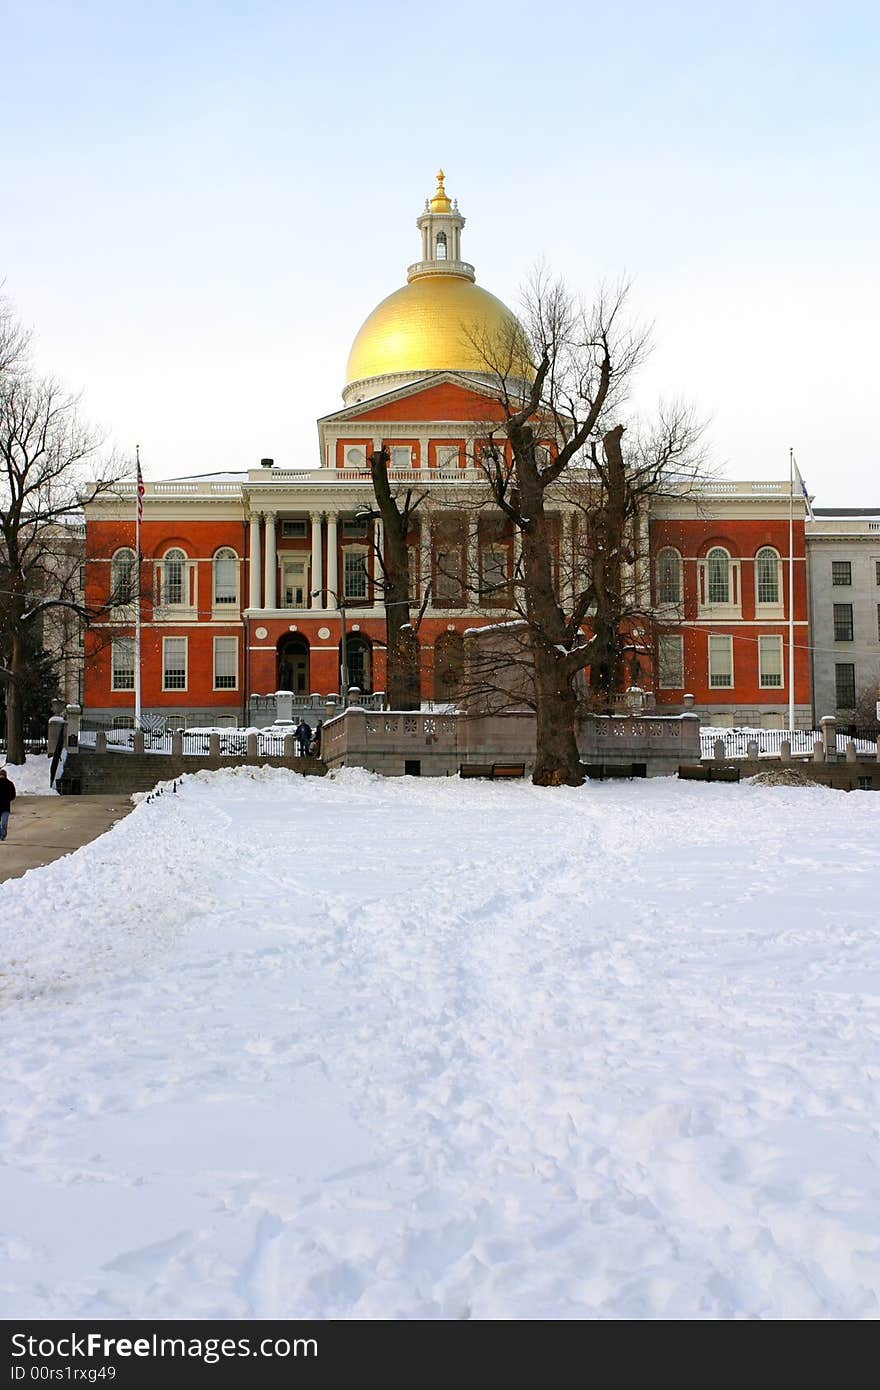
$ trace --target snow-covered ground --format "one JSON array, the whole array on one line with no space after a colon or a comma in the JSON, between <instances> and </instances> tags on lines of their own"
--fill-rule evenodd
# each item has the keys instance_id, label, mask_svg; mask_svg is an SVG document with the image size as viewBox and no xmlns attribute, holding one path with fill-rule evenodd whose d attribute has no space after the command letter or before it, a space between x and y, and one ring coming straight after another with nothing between
<instances>
[{"instance_id":1,"label":"snow-covered ground","mask_svg":"<svg viewBox=\"0 0 880 1390\"><path fill-rule=\"evenodd\" d=\"M15 785L17 795L59 795L49 784L49 775L51 760L44 754L27 754L25 765L7 763L0 754L0 766L5 767L8 777Z\"/></svg>"},{"instance_id":2,"label":"snow-covered ground","mask_svg":"<svg viewBox=\"0 0 880 1390\"><path fill-rule=\"evenodd\" d=\"M100 841L2 888L2 1133L0 1313L8 1317L877 1317L880 1312L880 854L880 795L826 790L648 781L540 791L527 785L379 778L355 771L322 780L279 771L241 769L183 779L179 793L144 802Z\"/></svg>"}]
</instances>

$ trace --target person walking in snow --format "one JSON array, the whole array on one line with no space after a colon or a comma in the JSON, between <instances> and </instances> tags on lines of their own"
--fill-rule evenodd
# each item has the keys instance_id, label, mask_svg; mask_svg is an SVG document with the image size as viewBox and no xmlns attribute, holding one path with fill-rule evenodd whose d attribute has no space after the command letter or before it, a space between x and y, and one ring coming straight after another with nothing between
<instances>
[{"instance_id":1,"label":"person walking in snow","mask_svg":"<svg viewBox=\"0 0 880 1390\"><path fill-rule=\"evenodd\" d=\"M11 804L16 797L16 789L14 784L9 778L5 769L0 767L0 841L6 841Z\"/></svg>"},{"instance_id":2,"label":"person walking in snow","mask_svg":"<svg viewBox=\"0 0 880 1390\"><path fill-rule=\"evenodd\" d=\"M308 755L309 745L311 741L312 733L310 725L302 718L294 731L298 746L300 756L304 757Z\"/></svg>"},{"instance_id":3,"label":"person walking in snow","mask_svg":"<svg viewBox=\"0 0 880 1390\"><path fill-rule=\"evenodd\" d=\"M323 721L318 719L310 747L310 752L315 758L320 758L321 754L321 744Z\"/></svg>"}]
</instances>

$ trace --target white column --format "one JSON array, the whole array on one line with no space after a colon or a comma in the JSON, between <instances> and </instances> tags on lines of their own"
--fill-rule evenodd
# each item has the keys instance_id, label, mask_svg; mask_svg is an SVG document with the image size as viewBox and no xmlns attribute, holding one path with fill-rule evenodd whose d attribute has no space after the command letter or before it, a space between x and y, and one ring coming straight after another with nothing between
<instances>
[{"instance_id":1,"label":"white column","mask_svg":"<svg viewBox=\"0 0 880 1390\"><path fill-rule=\"evenodd\" d=\"M260 605L261 586L260 581L260 515L256 512L251 512L249 518L250 525L249 540L249 602L248 606L252 609L258 609Z\"/></svg>"},{"instance_id":2,"label":"white column","mask_svg":"<svg viewBox=\"0 0 880 1390\"><path fill-rule=\"evenodd\" d=\"M322 557L322 514L318 512L311 512L311 571L309 607L314 608L322 608L326 605L323 590Z\"/></svg>"},{"instance_id":3,"label":"white column","mask_svg":"<svg viewBox=\"0 0 880 1390\"><path fill-rule=\"evenodd\" d=\"M276 545L276 513L268 510L265 514L265 562L264 585L264 605L266 609L275 609L277 605L277 568Z\"/></svg>"},{"instance_id":4,"label":"white column","mask_svg":"<svg viewBox=\"0 0 880 1390\"><path fill-rule=\"evenodd\" d=\"M381 518L376 518L374 522L374 578L378 587L384 580L384 530ZM377 588L377 596L383 591Z\"/></svg>"},{"instance_id":5,"label":"white column","mask_svg":"<svg viewBox=\"0 0 880 1390\"><path fill-rule=\"evenodd\" d=\"M337 532L338 514L330 511L327 516L327 606L334 605L338 602L339 579L338 574L338 537Z\"/></svg>"},{"instance_id":6,"label":"white column","mask_svg":"<svg viewBox=\"0 0 880 1390\"><path fill-rule=\"evenodd\" d=\"M573 546L573 527L574 517L572 511L567 511L562 514L562 537L560 559L560 593L562 606L570 616L574 606L576 582Z\"/></svg>"},{"instance_id":7,"label":"white column","mask_svg":"<svg viewBox=\"0 0 880 1390\"><path fill-rule=\"evenodd\" d=\"M479 514L476 510L467 517L467 544L465 581L466 585L465 602L467 606L472 607L477 606L480 581L479 562Z\"/></svg>"}]
</instances>

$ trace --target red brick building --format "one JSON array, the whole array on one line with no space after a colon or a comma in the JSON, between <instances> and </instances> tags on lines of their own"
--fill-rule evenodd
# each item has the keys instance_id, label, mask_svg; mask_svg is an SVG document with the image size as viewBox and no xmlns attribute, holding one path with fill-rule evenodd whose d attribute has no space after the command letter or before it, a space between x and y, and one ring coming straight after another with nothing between
<instances>
[{"instance_id":1,"label":"red brick building","mask_svg":"<svg viewBox=\"0 0 880 1390\"><path fill-rule=\"evenodd\" d=\"M424 699L448 699L460 664L465 628L498 619L517 560L517 534L483 498L483 475L474 464L487 421L498 417L474 341L507 328L512 316L502 303L475 284L473 267L459 258L464 219L445 193L442 180L419 220L423 258L408 268L408 284L385 299L362 325L350 353L343 408L319 420L319 458L298 469L275 469L268 460L246 472L197 476L146 484L138 577L134 549L135 492L87 508L86 600L111 609L87 636L85 703L88 712L127 720L134 710L134 595L140 590L142 711L175 724L264 722L280 688L301 700L342 690L342 622L346 622L347 683L369 693L385 689L384 611L375 568L382 545L380 524L366 515L374 505L368 460L373 447L386 447L395 484L414 487L425 498L411 536L411 598L424 609L418 630ZM784 484L730 482L708 486L700 497L656 502L645 522L634 578L654 621L634 636L638 678L670 712L691 692L698 708L729 723L783 721L788 702L788 490ZM803 515L799 502L795 530L795 632L806 633ZM806 636L796 652L795 697L799 723L811 723ZM561 500L557 514L557 555L564 561L577 547L577 513Z\"/></svg>"}]
</instances>

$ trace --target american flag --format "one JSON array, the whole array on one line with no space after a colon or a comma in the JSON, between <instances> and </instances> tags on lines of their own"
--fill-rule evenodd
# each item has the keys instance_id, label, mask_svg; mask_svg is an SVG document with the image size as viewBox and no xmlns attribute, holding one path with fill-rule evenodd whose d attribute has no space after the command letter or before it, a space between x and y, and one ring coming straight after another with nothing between
<instances>
[{"instance_id":1,"label":"american flag","mask_svg":"<svg viewBox=\"0 0 880 1390\"><path fill-rule=\"evenodd\" d=\"M804 498L806 512L809 520L813 521L814 517L810 499L806 485L800 473L797 463L792 453L792 464L794 477Z\"/></svg>"},{"instance_id":2,"label":"american flag","mask_svg":"<svg viewBox=\"0 0 880 1390\"><path fill-rule=\"evenodd\" d=\"M137 463L137 484L136 488L137 494L137 514L138 524L142 523L143 513L143 499L145 492L145 488L141 468L138 451L136 455Z\"/></svg>"}]
</instances>

